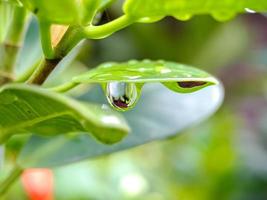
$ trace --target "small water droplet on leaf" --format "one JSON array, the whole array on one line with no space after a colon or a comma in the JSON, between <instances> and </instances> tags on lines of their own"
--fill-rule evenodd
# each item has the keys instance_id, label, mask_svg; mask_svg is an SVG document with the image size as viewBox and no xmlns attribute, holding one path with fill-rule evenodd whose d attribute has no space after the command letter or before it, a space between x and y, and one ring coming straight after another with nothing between
<instances>
[{"instance_id":1,"label":"small water droplet on leaf","mask_svg":"<svg viewBox=\"0 0 267 200\"><path fill-rule=\"evenodd\" d=\"M179 82L177 83L180 87L185 88L191 88L205 85L207 83L203 81L187 81L185 82Z\"/></svg>"},{"instance_id":2,"label":"small water droplet on leaf","mask_svg":"<svg viewBox=\"0 0 267 200\"><path fill-rule=\"evenodd\" d=\"M221 12L216 12L212 13L213 18L218 21L223 22L227 21L235 17L235 13L227 11L219 11Z\"/></svg>"},{"instance_id":3,"label":"small water droplet on leaf","mask_svg":"<svg viewBox=\"0 0 267 200\"><path fill-rule=\"evenodd\" d=\"M192 17L192 15L190 14L177 14L179 15L175 15L174 17L179 20L184 21L190 20Z\"/></svg>"},{"instance_id":4,"label":"small water droplet on leaf","mask_svg":"<svg viewBox=\"0 0 267 200\"><path fill-rule=\"evenodd\" d=\"M112 83L107 83L106 88L106 92L107 98L110 104L117 109L121 111L125 111L128 110L134 106L137 101L139 96L138 94L138 90L135 84L134 83L116 82L110 82Z\"/></svg>"}]
</instances>

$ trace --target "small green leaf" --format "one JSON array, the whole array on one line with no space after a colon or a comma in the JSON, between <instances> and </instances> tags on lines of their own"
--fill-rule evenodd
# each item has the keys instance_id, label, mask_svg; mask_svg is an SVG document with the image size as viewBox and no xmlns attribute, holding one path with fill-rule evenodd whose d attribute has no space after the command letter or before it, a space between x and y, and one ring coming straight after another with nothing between
<instances>
[{"instance_id":1,"label":"small green leaf","mask_svg":"<svg viewBox=\"0 0 267 200\"><path fill-rule=\"evenodd\" d=\"M122 63L105 63L94 69L86 73L79 76L73 78L73 82L78 83L105 83L116 82L133 83L137 83L141 84L152 82L159 82L170 85L170 84L174 84L177 92L188 93L192 92L192 88L196 89L196 88L200 89L209 85L218 84L218 82L216 79L206 72L186 65L172 62L162 61L153 61L147 60L139 61L133 60L128 62ZM187 83L200 83L198 82L206 83L202 85L194 85L197 87L181 87ZM197 86L201 86L200 88Z\"/></svg>"},{"instance_id":2,"label":"small green leaf","mask_svg":"<svg viewBox=\"0 0 267 200\"><path fill-rule=\"evenodd\" d=\"M148 60L140 61L133 60L126 63L106 63L82 75L73 78L73 82L78 84L81 83L101 83L106 94L109 103L115 108L121 111L126 111L133 108L136 104L141 94L144 83L160 82L168 88L176 92L185 93L189 93L194 92L211 85L218 84L217 80L209 74L201 70L178 63L162 61L152 61Z\"/></svg>"},{"instance_id":3,"label":"small green leaf","mask_svg":"<svg viewBox=\"0 0 267 200\"><path fill-rule=\"evenodd\" d=\"M216 19L220 21L224 21L233 18L236 14L240 13L244 13L248 9L258 12L262 12L267 11L267 0L259 0L255 1L251 0L221 0L219 1L213 0L154 0L126 0L124 7L124 12L139 21L147 20L151 19L160 18L167 16L172 16L180 20L189 20L192 16L202 14L210 14Z\"/></svg>"},{"instance_id":4,"label":"small green leaf","mask_svg":"<svg viewBox=\"0 0 267 200\"><path fill-rule=\"evenodd\" d=\"M52 136L60 134L80 132L87 132L92 134L95 138L104 143L114 143L119 141L129 132L129 128L123 118L109 109L104 109L97 105L81 103L63 96L38 87L17 84L13 85L8 85L2 88L0 92L0 138L3 140L15 134L26 133L33 133L45 136Z\"/></svg>"},{"instance_id":5,"label":"small green leaf","mask_svg":"<svg viewBox=\"0 0 267 200\"><path fill-rule=\"evenodd\" d=\"M33 136L26 145L19 156L18 164L23 167L49 167L62 165L100 156L106 154L127 149L150 142L155 140L159 140L174 136L190 126L203 120L215 112L222 102L223 96L223 88L219 85L213 85L197 92L185 95L167 90L162 84L156 83L149 83L144 87L142 97L134 109L123 114L131 128L130 134L121 142L111 146L98 143L87 135L80 135L76 137L69 137L59 136L52 138L48 138ZM95 88L81 98L84 100L97 103L102 103L106 102L105 98L100 88Z\"/></svg>"}]
</instances>

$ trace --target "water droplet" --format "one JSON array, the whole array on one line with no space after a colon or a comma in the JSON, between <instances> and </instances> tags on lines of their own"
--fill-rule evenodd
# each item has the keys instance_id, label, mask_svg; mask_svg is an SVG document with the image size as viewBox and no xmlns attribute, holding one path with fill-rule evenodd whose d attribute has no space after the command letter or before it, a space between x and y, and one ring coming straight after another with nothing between
<instances>
[{"instance_id":1,"label":"water droplet","mask_svg":"<svg viewBox=\"0 0 267 200\"><path fill-rule=\"evenodd\" d=\"M184 82L177 82L178 85L183 88L192 88L205 85L207 83L203 81L186 81Z\"/></svg>"},{"instance_id":2,"label":"water droplet","mask_svg":"<svg viewBox=\"0 0 267 200\"><path fill-rule=\"evenodd\" d=\"M130 60L128 63L128 64L133 65L137 64L139 62L136 60Z\"/></svg>"},{"instance_id":3,"label":"water droplet","mask_svg":"<svg viewBox=\"0 0 267 200\"><path fill-rule=\"evenodd\" d=\"M256 11L249 8L245 8L245 11L248 13L252 13L252 14L256 13Z\"/></svg>"},{"instance_id":4,"label":"water droplet","mask_svg":"<svg viewBox=\"0 0 267 200\"><path fill-rule=\"evenodd\" d=\"M118 109L118 110L125 111L133 107L137 101L138 99L138 90L135 84L134 83L116 82L111 82L106 85L106 92L107 98L110 104L114 107Z\"/></svg>"},{"instance_id":5,"label":"water droplet","mask_svg":"<svg viewBox=\"0 0 267 200\"><path fill-rule=\"evenodd\" d=\"M157 63L161 64L165 64L165 61L161 59L156 61L158 62Z\"/></svg>"},{"instance_id":6,"label":"water droplet","mask_svg":"<svg viewBox=\"0 0 267 200\"><path fill-rule=\"evenodd\" d=\"M149 59L145 59L144 58L143 63L147 64L151 63L151 60Z\"/></svg>"},{"instance_id":7,"label":"water droplet","mask_svg":"<svg viewBox=\"0 0 267 200\"><path fill-rule=\"evenodd\" d=\"M162 68L164 69L161 69L160 73L163 74L170 73L171 71L171 70L167 68Z\"/></svg>"},{"instance_id":8,"label":"water droplet","mask_svg":"<svg viewBox=\"0 0 267 200\"><path fill-rule=\"evenodd\" d=\"M109 68L115 65L117 63L110 62L106 62L108 63L104 63L99 67L104 68Z\"/></svg>"},{"instance_id":9,"label":"water droplet","mask_svg":"<svg viewBox=\"0 0 267 200\"><path fill-rule=\"evenodd\" d=\"M145 23L152 23L160 20L165 17L163 16L157 16L153 17L145 17L138 20L138 22Z\"/></svg>"},{"instance_id":10,"label":"water droplet","mask_svg":"<svg viewBox=\"0 0 267 200\"><path fill-rule=\"evenodd\" d=\"M186 21L192 18L192 15L190 14L177 14L179 15L175 15L174 17L179 20L182 21Z\"/></svg>"},{"instance_id":11,"label":"water droplet","mask_svg":"<svg viewBox=\"0 0 267 200\"><path fill-rule=\"evenodd\" d=\"M225 11L219 11L221 12L216 12L212 13L213 18L217 20L217 21L221 21L222 22L227 21L235 17L235 13L227 11L223 12Z\"/></svg>"}]
</instances>

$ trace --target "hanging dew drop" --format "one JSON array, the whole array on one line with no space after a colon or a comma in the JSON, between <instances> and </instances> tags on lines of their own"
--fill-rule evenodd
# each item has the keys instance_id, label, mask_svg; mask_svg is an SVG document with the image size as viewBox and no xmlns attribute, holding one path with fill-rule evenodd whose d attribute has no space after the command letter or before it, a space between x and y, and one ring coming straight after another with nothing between
<instances>
[{"instance_id":1,"label":"hanging dew drop","mask_svg":"<svg viewBox=\"0 0 267 200\"><path fill-rule=\"evenodd\" d=\"M106 85L106 92L107 98L110 104L114 107L119 110L124 111L128 110L134 106L138 99L138 91L136 86L135 83L115 82L111 82Z\"/></svg>"}]
</instances>

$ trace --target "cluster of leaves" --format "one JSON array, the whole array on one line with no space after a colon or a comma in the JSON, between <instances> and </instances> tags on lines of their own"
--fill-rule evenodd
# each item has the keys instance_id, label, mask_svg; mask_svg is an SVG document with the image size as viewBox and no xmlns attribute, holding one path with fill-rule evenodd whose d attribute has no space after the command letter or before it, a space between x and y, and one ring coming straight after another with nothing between
<instances>
[{"instance_id":1,"label":"cluster of leaves","mask_svg":"<svg viewBox=\"0 0 267 200\"><path fill-rule=\"evenodd\" d=\"M215 2L210 0L186 1L159 0L155 2L150 0L143 1L135 0L126 0L123 7L124 15L104 25L94 25L94 19L113 1L109 0L85 0L77 2L72 0L68 0L63 3L59 0L54 1L40 0L5 1L0 3L0 8L4 10L0 26L5 28L0 30L0 38L2 43L0 55L3 61L0 65L3 72L1 76L0 105L0 140L3 144L15 135L25 135L30 138L20 154L16 162L19 168L32 167L45 167L56 166L116 151L138 145L157 139L162 139L173 135L184 128L206 117L216 110L222 99L222 90L219 86L213 87L219 83L216 79L206 72L182 64L163 61L132 61L121 63L106 63L82 75L74 77L64 84L53 88L45 88L33 85L42 85L54 69L68 57L71 50L83 39L98 39L106 37L119 30L135 22L148 23L155 22L166 16L173 16L180 20L188 20L191 16L201 14L212 14L216 19L225 20L241 12L245 12L246 8L257 11L267 10L267 3L262 0L256 3L240 0L239 3L227 1ZM83 102L58 93L67 91L72 88L83 83L89 84L100 83L106 92L110 83L134 84L138 92L136 99L140 97L141 89L145 83L163 83L164 86L157 84L147 87L147 91L144 89L140 104L134 103L135 109L122 115L111 109L100 104L102 96L98 91L91 90L91 95L98 104ZM29 10L38 18L43 52L43 58L37 59L32 67L27 66L28 70L21 77L13 77L17 56L26 26L29 19ZM183 117L187 113L187 121L178 123L182 115L177 115L174 108L182 104L186 98L194 99L190 105L184 106ZM209 91L204 90L186 97L178 93L191 93L207 87L211 86ZM163 104L169 107L169 113L160 109L159 104ZM162 120L162 124L158 124L158 120L153 117L156 113ZM108 97L109 102L114 101L112 92ZM140 110L146 110L146 116L140 115ZM220 93L215 101L211 98L218 93ZM200 98L209 104L199 103ZM127 86L122 95L125 98ZM119 143L111 146L105 144ZM11 11L7 13L7 7ZM126 135L126 139L120 142Z\"/></svg>"}]
</instances>

